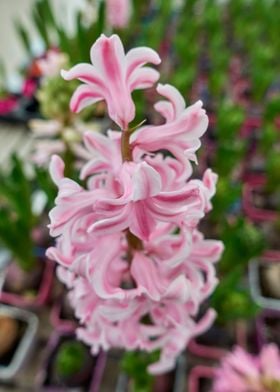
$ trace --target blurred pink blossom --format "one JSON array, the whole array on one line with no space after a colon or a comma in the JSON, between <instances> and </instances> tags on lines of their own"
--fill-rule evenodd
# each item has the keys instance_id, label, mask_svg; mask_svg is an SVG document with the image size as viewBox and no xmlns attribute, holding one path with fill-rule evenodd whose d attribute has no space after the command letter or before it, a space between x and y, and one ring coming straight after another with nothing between
<instances>
[{"instance_id":1,"label":"blurred pink blossom","mask_svg":"<svg viewBox=\"0 0 280 392\"><path fill-rule=\"evenodd\" d=\"M227 355L223 360L219 369L217 370L214 385L213 392L239 392L278 392L280 389L280 355L279 350L275 344L270 344L263 347L259 355L257 356L253 356L240 347L236 347L233 352Z\"/></svg>"},{"instance_id":2,"label":"blurred pink blossom","mask_svg":"<svg viewBox=\"0 0 280 392\"><path fill-rule=\"evenodd\" d=\"M5 96L7 97L0 98L0 115L5 115L9 113L13 110L18 107L18 101L16 97L10 96Z\"/></svg>"},{"instance_id":3,"label":"blurred pink blossom","mask_svg":"<svg viewBox=\"0 0 280 392\"><path fill-rule=\"evenodd\" d=\"M127 26L128 25L131 14L131 0L106 0L106 11L107 21L108 25L112 27L113 28L123 28Z\"/></svg>"},{"instance_id":4,"label":"blurred pink blossom","mask_svg":"<svg viewBox=\"0 0 280 392\"><path fill-rule=\"evenodd\" d=\"M37 64L40 70L43 77L49 78L53 77L58 76L60 71L62 67L64 67L67 62L67 55L58 51L54 49L49 49L45 55L45 57L37 60Z\"/></svg>"}]
</instances>

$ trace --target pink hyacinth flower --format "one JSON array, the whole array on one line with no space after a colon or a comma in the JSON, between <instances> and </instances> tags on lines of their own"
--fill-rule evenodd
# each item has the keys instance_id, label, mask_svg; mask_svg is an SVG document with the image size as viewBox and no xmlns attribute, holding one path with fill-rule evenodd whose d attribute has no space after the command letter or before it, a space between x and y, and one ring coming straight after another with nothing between
<instances>
[{"instance_id":1,"label":"pink hyacinth flower","mask_svg":"<svg viewBox=\"0 0 280 392\"><path fill-rule=\"evenodd\" d=\"M149 48L140 48L132 49L125 55L124 49L119 37L116 35L109 37L102 35L95 43L92 47L90 53L92 65L83 63L75 66L68 71L62 71L61 74L65 80L78 79L85 83L77 88L71 99L70 107L73 112L79 112L87 106L102 100L106 101L110 118L118 124L123 129L127 129L128 125L135 117L135 106L131 96L131 92L136 89L143 89L151 86L159 79L159 73L154 69L147 67L142 67L148 62L154 64L160 64L160 59L157 53Z\"/></svg>"},{"instance_id":2,"label":"pink hyacinth flower","mask_svg":"<svg viewBox=\"0 0 280 392\"><path fill-rule=\"evenodd\" d=\"M80 178L85 181L83 186L64 176L64 162L57 156L52 157L50 169L51 175L58 188L55 206L50 213L50 234L56 238L56 244L48 249L47 256L59 263L58 276L68 287L70 302L80 323L76 336L90 346L93 354L115 347L130 350L160 351L160 360L149 367L150 372L156 374L171 370L175 365L176 359L191 339L209 328L215 317L215 312L211 309L197 322L199 307L213 291L217 283L215 265L224 249L220 241L206 240L198 230L198 223L212 207L211 201L216 189L217 176L209 169L205 172L202 180L192 179L192 161L196 161L195 153L200 145L200 138L206 130L208 120L200 101L187 109L183 97L173 86L159 84L158 91L165 99L154 106L165 117L165 124L157 126L150 125L141 127L137 130L129 129L129 124L135 117L135 108L131 93L135 88L149 88L158 78L158 72L143 65L148 62L158 64L159 56L149 48L132 49L125 55L120 39L115 35L109 38L102 35L93 46L91 52L92 65L80 64L63 73L66 80L79 79L85 83L77 89L71 100L71 107L75 111L100 100L105 100L109 115L121 128L121 132L109 130L106 135L84 133L85 153L89 160L80 170Z\"/></svg>"}]
</instances>

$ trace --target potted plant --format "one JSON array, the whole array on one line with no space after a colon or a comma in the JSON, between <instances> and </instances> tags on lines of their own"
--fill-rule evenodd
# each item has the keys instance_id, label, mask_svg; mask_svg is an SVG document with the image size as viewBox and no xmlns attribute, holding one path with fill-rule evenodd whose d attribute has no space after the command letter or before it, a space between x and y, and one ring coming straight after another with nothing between
<instances>
[{"instance_id":1,"label":"potted plant","mask_svg":"<svg viewBox=\"0 0 280 392\"><path fill-rule=\"evenodd\" d=\"M30 312L17 308L4 305L0 305L0 380L11 380L23 364L33 344L38 327L38 319L36 315Z\"/></svg>"},{"instance_id":2,"label":"potted plant","mask_svg":"<svg viewBox=\"0 0 280 392\"><path fill-rule=\"evenodd\" d=\"M103 370L105 357L101 354L97 357L92 356L89 349L82 343L78 341L73 333L69 331L64 333L55 333L50 337L45 355L45 361L40 371L37 376L36 383L37 387L45 391L63 391L67 388L81 388L82 391L98 391L101 380Z\"/></svg>"},{"instance_id":3,"label":"potted plant","mask_svg":"<svg viewBox=\"0 0 280 392\"><path fill-rule=\"evenodd\" d=\"M12 167L9 174L0 173L0 241L11 254L11 261L5 269L5 275L1 297L1 301L15 305L25 306L34 305L39 306L46 302L50 293L53 273L53 263L47 261L42 250L38 245L46 246L46 237L41 235L40 223L39 216L34 213L32 209L36 207L34 203L32 185L24 171L22 162L15 155L12 160Z\"/></svg>"},{"instance_id":4,"label":"potted plant","mask_svg":"<svg viewBox=\"0 0 280 392\"><path fill-rule=\"evenodd\" d=\"M147 366L157 359L159 357L159 353L155 352L149 354L142 352L126 352L124 355L120 365L121 371L118 377L117 386L118 384L117 391L146 392L178 392L183 390L185 386L185 379L187 367L186 366L186 353L184 353L178 358L175 370L157 376L153 376L147 373ZM104 376L106 376L106 372Z\"/></svg>"},{"instance_id":5,"label":"potted plant","mask_svg":"<svg viewBox=\"0 0 280 392\"><path fill-rule=\"evenodd\" d=\"M272 222L277 220L279 215L277 208L277 196L275 199L267 187L268 182L266 177L262 175L258 176L253 178L249 181L244 184L243 189L243 209L246 214L252 221L259 222L269 221Z\"/></svg>"}]
</instances>

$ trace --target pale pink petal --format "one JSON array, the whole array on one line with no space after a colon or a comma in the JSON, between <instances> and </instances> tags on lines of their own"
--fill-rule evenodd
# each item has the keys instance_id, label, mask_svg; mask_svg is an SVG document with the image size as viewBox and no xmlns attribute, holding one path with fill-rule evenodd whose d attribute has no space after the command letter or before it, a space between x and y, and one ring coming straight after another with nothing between
<instances>
[{"instance_id":1,"label":"pale pink petal","mask_svg":"<svg viewBox=\"0 0 280 392\"><path fill-rule=\"evenodd\" d=\"M50 174L53 181L58 187L59 185L61 180L63 179L64 175L64 168L65 166L63 161L59 156L55 155L53 156L52 156L50 164Z\"/></svg>"},{"instance_id":2,"label":"pale pink petal","mask_svg":"<svg viewBox=\"0 0 280 392\"><path fill-rule=\"evenodd\" d=\"M157 91L161 96L166 97L172 106L173 111L172 109L173 114L172 119L173 120L181 115L180 114L184 111L185 107L185 101L183 97L180 93L176 88L172 86L167 84L165 85L159 84L157 87Z\"/></svg>"},{"instance_id":3,"label":"pale pink petal","mask_svg":"<svg viewBox=\"0 0 280 392\"><path fill-rule=\"evenodd\" d=\"M138 89L146 89L154 85L158 80L160 76L159 72L152 68L148 67L145 67L138 69L131 74L133 75L130 76L128 85L131 92L132 91Z\"/></svg>"},{"instance_id":4,"label":"pale pink petal","mask_svg":"<svg viewBox=\"0 0 280 392\"><path fill-rule=\"evenodd\" d=\"M103 100L103 96L99 94L100 93L94 91L92 87L87 85L82 85L77 88L72 96L70 103L70 107L71 111L78 113L84 109L84 108L101 100Z\"/></svg>"},{"instance_id":5,"label":"pale pink petal","mask_svg":"<svg viewBox=\"0 0 280 392\"><path fill-rule=\"evenodd\" d=\"M159 194L162 186L161 183L161 179L158 173L150 166L144 162L139 165L138 164L134 173L133 172L132 181L133 192L132 199L134 201L136 201L149 198Z\"/></svg>"},{"instance_id":6,"label":"pale pink petal","mask_svg":"<svg viewBox=\"0 0 280 392\"><path fill-rule=\"evenodd\" d=\"M125 129L135 116L135 108L127 85L125 81L125 68L126 66L124 50L120 39L116 34L108 38L104 35L102 35L91 48L91 58L92 62L108 86L107 89L106 100L110 117L115 120L118 125Z\"/></svg>"},{"instance_id":7,"label":"pale pink petal","mask_svg":"<svg viewBox=\"0 0 280 392\"><path fill-rule=\"evenodd\" d=\"M134 48L127 52L126 58L127 64L127 82L129 83L131 82L130 78L133 73L134 72L141 67L147 63L155 64L156 65L160 64L161 60L158 54L153 49L145 47L137 47L139 48Z\"/></svg>"}]
</instances>

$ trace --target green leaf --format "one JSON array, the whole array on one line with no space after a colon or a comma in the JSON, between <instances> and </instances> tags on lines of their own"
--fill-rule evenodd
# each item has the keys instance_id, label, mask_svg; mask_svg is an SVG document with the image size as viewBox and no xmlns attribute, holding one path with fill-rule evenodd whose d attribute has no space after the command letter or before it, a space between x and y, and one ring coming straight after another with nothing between
<instances>
[{"instance_id":1,"label":"green leaf","mask_svg":"<svg viewBox=\"0 0 280 392\"><path fill-rule=\"evenodd\" d=\"M27 31L20 21L16 20L15 19L14 23L16 30L17 33L28 56L29 57L33 56L32 55L31 46L31 40Z\"/></svg>"},{"instance_id":2,"label":"green leaf","mask_svg":"<svg viewBox=\"0 0 280 392\"><path fill-rule=\"evenodd\" d=\"M32 11L32 16L34 24L41 38L45 45L46 49L50 48L51 45L49 37L49 34L47 30L47 27L44 20L43 15L40 15L41 9L40 11L40 6L38 7L39 2L36 7L36 4Z\"/></svg>"}]
</instances>

